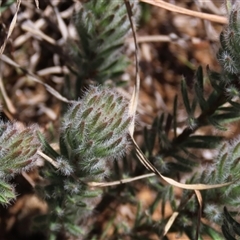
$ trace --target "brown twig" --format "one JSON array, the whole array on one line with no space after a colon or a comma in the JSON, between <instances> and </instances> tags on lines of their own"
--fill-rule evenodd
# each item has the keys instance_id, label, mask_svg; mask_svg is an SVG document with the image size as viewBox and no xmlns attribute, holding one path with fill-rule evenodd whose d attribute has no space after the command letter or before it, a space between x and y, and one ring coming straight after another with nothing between
<instances>
[{"instance_id":1,"label":"brown twig","mask_svg":"<svg viewBox=\"0 0 240 240\"><path fill-rule=\"evenodd\" d=\"M186 9L163 1L164 0L140 0L140 1L151 4L152 5L163 8L170 11L188 15L191 16L196 17L207 20L223 24L227 24L228 21L226 17L219 16L212 14L203 13Z\"/></svg>"}]
</instances>

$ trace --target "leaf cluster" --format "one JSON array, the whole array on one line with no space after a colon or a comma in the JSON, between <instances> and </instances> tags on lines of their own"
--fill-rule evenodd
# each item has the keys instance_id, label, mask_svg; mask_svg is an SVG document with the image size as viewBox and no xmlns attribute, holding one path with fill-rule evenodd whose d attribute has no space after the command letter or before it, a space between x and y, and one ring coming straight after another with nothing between
<instances>
[{"instance_id":1,"label":"leaf cluster","mask_svg":"<svg viewBox=\"0 0 240 240\"><path fill-rule=\"evenodd\" d=\"M201 211L193 191L183 191L177 197L172 186L167 185L155 178L148 180L148 186L157 193L151 205L145 211L136 198L137 186L133 185L106 190L110 197L117 193L120 201L137 205L134 226L128 226L122 222L115 225L114 234L120 238L129 237L133 239L151 239L151 233L167 240L164 235L165 227L171 219L165 213L166 205L170 204L172 211L178 215L168 231L184 233L191 239L207 235L215 239L220 239L220 233L211 227L211 223L223 224L222 230L225 238L232 239L239 233L237 229L238 225L231 217L226 209L222 212L222 206L239 207L239 179L240 139L220 144L224 136L203 135L195 134L200 128L211 126L221 131L227 130L226 125L240 119L239 88L240 59L239 10L235 4L229 16L229 24L220 36L221 45L217 57L222 67L222 71L218 73L207 68L207 80L204 76L201 66L196 73L193 86L193 98L189 93L189 88L184 78L181 83L181 93L186 114L186 128L178 135L178 97L174 101L173 112L169 114L162 114L154 120L151 129L144 128L145 143L142 149L152 164L158 168L161 173L180 182L185 173L189 173L186 183L197 183L214 184L232 182L229 186L202 192L203 204ZM36 228L47 231L51 240L60 237L85 236L89 229L86 223L89 215L93 212L102 194L102 190L89 188L87 181L102 181L109 175L117 179L131 175L143 174L147 170L124 159L121 164L111 161L119 156L122 157L129 144L127 134L132 119L127 114L127 105L123 98L109 90L92 87L80 101L75 101L63 117L58 151L53 149L42 134L38 131L38 137L41 143L35 138L36 130L30 127L22 131L18 130L15 124L0 122L0 157L2 163L0 167L0 203L6 204L16 196L13 186L9 184L9 179L21 171L30 169L36 160L36 153L41 144L47 156L55 160L54 166L48 163L41 169L41 173L48 182L44 188L39 187L38 192L49 204L49 213L37 219ZM79 41L71 44L71 54L77 67L73 70L77 76L75 98L79 97L80 89L90 78L103 85L109 78L115 78L124 72L127 62L121 51L124 41L130 29L126 8L122 2L116 1L92 0L84 4L74 19ZM197 154L204 149L218 150L218 156L205 166ZM160 208L162 221L153 220L152 215ZM211 84L211 93L206 93L206 80ZM205 218L210 224L199 223L201 217ZM135 2L131 1L134 14L137 10ZM109 165L116 169L109 174ZM134 174L130 173L129 169L134 170ZM114 222L110 220L109 227Z\"/></svg>"},{"instance_id":2,"label":"leaf cluster","mask_svg":"<svg viewBox=\"0 0 240 240\"><path fill-rule=\"evenodd\" d=\"M184 106L187 114L186 125L187 125L181 133L177 135L177 128L179 125L177 117L178 115L178 97L175 98L172 114L163 114L155 119L151 129L145 129L145 141L143 149L149 159L160 171L164 175L169 176L179 181L182 177L184 172L191 173L186 183L194 183L217 184L221 183L232 182L228 187L213 189L202 192L203 202L203 208L201 213L199 213L199 206L193 192L189 191L183 191L177 202L174 192L167 195L168 200L162 201L164 209L167 202L170 202L173 210L179 213L174 223L171 227L169 231L184 233L191 239L197 238L196 234L201 236L205 234L210 236L214 239L218 239L222 237L209 225L201 224L196 216L201 215L211 223L222 224L223 218L222 210L223 206L230 206L236 209L239 205L239 138L230 142L221 143L224 139L222 135L214 136L209 134L203 135L199 135L195 133L199 129L212 126L220 132L227 130L226 125L239 120L240 116L239 111L239 58L238 54L239 42L239 8L233 7L230 17L230 21L220 38L221 46L217 55L219 61L222 66L222 71L218 73L207 68L207 79L203 74L203 70L200 66L196 73L193 86L193 96L190 95L190 89L184 78L181 83L181 92ZM197 155L205 149L214 149L219 152L218 156L206 165L201 160ZM166 187L160 183L160 187L158 193L163 197ZM223 59L223 54L231 54L233 62L225 62L230 59ZM212 88L210 93L206 93L205 87L208 80ZM230 31L232 35L227 37ZM230 66L236 70L230 70Z\"/></svg>"},{"instance_id":3,"label":"leaf cluster","mask_svg":"<svg viewBox=\"0 0 240 240\"><path fill-rule=\"evenodd\" d=\"M63 117L60 140L59 144L60 148L59 153L52 149L43 136L39 132L39 137L43 145L45 153L50 157L56 160L57 170L50 166L43 167L42 175L50 182L41 193L48 203L51 213L41 218L48 218L41 222L45 224L45 229L49 229L51 236L61 234L78 236L84 234L84 227L79 227L79 222L81 222L91 214L94 208L101 197L102 190L89 188L86 182L93 181L103 181L110 171L111 162L122 157L129 146L128 135L128 129L132 119L128 114L126 109L127 104L122 96L110 90L105 90L99 87L91 87L85 94L81 101L75 101ZM38 225L43 227L39 222Z\"/></svg>"},{"instance_id":4,"label":"leaf cluster","mask_svg":"<svg viewBox=\"0 0 240 240\"><path fill-rule=\"evenodd\" d=\"M130 31L130 25L125 5L120 1L112 1L108 2L103 0L93 0L83 4L81 10L75 15L74 22L79 39L79 42L71 44L70 54L76 65L75 72L77 76L76 85L76 99L79 95L80 87L85 84L90 79L102 84L107 80L116 78L124 72L129 62L125 56L121 51L124 45L124 42ZM137 19L137 1L130 1L134 15Z\"/></svg>"},{"instance_id":5,"label":"leaf cluster","mask_svg":"<svg viewBox=\"0 0 240 240\"><path fill-rule=\"evenodd\" d=\"M0 162L1 160L0 169L0 204L4 205L9 204L12 200L16 198L16 194L13 184L12 186L9 182L14 176L22 171L27 171L35 167L38 158L37 151L40 149L41 145L36 136L37 127L35 126L26 127L25 129L20 130L16 123L5 122L0 119L0 140L1 144L0 149Z\"/></svg>"},{"instance_id":6,"label":"leaf cluster","mask_svg":"<svg viewBox=\"0 0 240 240\"><path fill-rule=\"evenodd\" d=\"M235 220L234 219L230 214L226 207L224 207L224 218L222 226L222 230L223 234L226 239L227 240L232 240L239 239L240 235L240 224Z\"/></svg>"}]
</instances>

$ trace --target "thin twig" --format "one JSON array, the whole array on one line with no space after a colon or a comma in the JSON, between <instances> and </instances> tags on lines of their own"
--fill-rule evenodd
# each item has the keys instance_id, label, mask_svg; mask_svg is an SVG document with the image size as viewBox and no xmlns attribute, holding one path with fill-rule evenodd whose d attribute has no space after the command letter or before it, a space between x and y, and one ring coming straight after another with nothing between
<instances>
[{"instance_id":1,"label":"thin twig","mask_svg":"<svg viewBox=\"0 0 240 240\"><path fill-rule=\"evenodd\" d=\"M196 17L207 20L223 24L227 24L228 21L226 17L219 16L212 14L203 13L190 10L165 2L162 0L140 0L140 1L151 4L152 5L160 7L170 11L188 15L191 16Z\"/></svg>"},{"instance_id":2,"label":"thin twig","mask_svg":"<svg viewBox=\"0 0 240 240\"><path fill-rule=\"evenodd\" d=\"M30 71L25 68L24 68L14 61L7 56L3 54L1 56L0 54L0 59L5 62L12 66L13 66L20 69L25 73L34 81L38 83L43 85L50 94L51 94L58 99L62 101L68 103L72 103L68 99L64 97L57 91L49 85L45 83L36 75Z\"/></svg>"},{"instance_id":3,"label":"thin twig","mask_svg":"<svg viewBox=\"0 0 240 240\"><path fill-rule=\"evenodd\" d=\"M103 187L119 185L135 181L142 179L152 177L157 175L154 173L149 173L151 174L146 174L139 176L131 178L123 179L111 182L105 183L107 182L88 182L87 185L91 187Z\"/></svg>"},{"instance_id":4,"label":"thin twig","mask_svg":"<svg viewBox=\"0 0 240 240\"><path fill-rule=\"evenodd\" d=\"M135 82L134 89L130 103L129 109L129 113L133 118L132 123L129 128L130 135L133 136L134 130L134 123L137 107L139 94L140 88L140 84L139 65L139 53L135 28L132 19L133 14L132 12L130 4L128 0L124 0L124 1L127 11L131 27L133 35L135 48L135 72L136 70L135 77Z\"/></svg>"},{"instance_id":5,"label":"thin twig","mask_svg":"<svg viewBox=\"0 0 240 240\"><path fill-rule=\"evenodd\" d=\"M2 96L3 100L5 103L9 112L12 114L15 114L16 113L16 109L13 104L11 100L8 96L3 83L2 75L0 72L0 92ZM0 61L0 70L2 73L1 69L2 71L2 64Z\"/></svg>"},{"instance_id":6,"label":"thin twig","mask_svg":"<svg viewBox=\"0 0 240 240\"><path fill-rule=\"evenodd\" d=\"M17 0L16 11L12 20L10 24L10 25L7 36L3 44L0 49L0 55L2 55L5 49L7 42L10 37L15 26L17 21L17 18L21 3L21 0Z\"/></svg>"},{"instance_id":7,"label":"thin twig","mask_svg":"<svg viewBox=\"0 0 240 240\"><path fill-rule=\"evenodd\" d=\"M54 166L57 170L59 167L58 163L48 156L42 152L38 150L37 153L39 155L44 159Z\"/></svg>"},{"instance_id":8,"label":"thin twig","mask_svg":"<svg viewBox=\"0 0 240 240\"><path fill-rule=\"evenodd\" d=\"M39 8L39 1L37 0L35 0L35 3L38 10Z\"/></svg>"}]
</instances>

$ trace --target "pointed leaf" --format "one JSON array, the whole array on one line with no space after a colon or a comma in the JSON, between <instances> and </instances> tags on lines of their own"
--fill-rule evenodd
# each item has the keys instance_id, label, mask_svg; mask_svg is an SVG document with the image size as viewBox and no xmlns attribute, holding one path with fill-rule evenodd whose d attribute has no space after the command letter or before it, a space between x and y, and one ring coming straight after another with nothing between
<instances>
[{"instance_id":1,"label":"pointed leaf","mask_svg":"<svg viewBox=\"0 0 240 240\"><path fill-rule=\"evenodd\" d=\"M234 122L240 119L240 112L236 112L236 111L234 112L226 113L215 115L214 114L211 118L215 121L217 121L220 125L220 123L223 124Z\"/></svg>"},{"instance_id":2,"label":"pointed leaf","mask_svg":"<svg viewBox=\"0 0 240 240\"><path fill-rule=\"evenodd\" d=\"M189 155L188 154L188 158L183 157L175 154L174 153L170 155L182 164L190 167L193 167L198 165L198 163L191 160L191 156ZM192 159L195 159L195 157L192 157Z\"/></svg>"},{"instance_id":3,"label":"pointed leaf","mask_svg":"<svg viewBox=\"0 0 240 240\"><path fill-rule=\"evenodd\" d=\"M178 137L177 136L177 107L178 99L177 94L174 99L173 114L173 124L174 134L174 138Z\"/></svg>"},{"instance_id":4,"label":"pointed leaf","mask_svg":"<svg viewBox=\"0 0 240 240\"><path fill-rule=\"evenodd\" d=\"M186 141L181 144L182 147L191 148L198 148L213 149L217 147L220 142L223 138L219 136L200 136L197 135L189 137Z\"/></svg>"},{"instance_id":5,"label":"pointed leaf","mask_svg":"<svg viewBox=\"0 0 240 240\"><path fill-rule=\"evenodd\" d=\"M223 126L215 119L210 116L209 118L208 116L208 121L217 129L221 130L222 131L227 131L227 128Z\"/></svg>"},{"instance_id":6,"label":"pointed leaf","mask_svg":"<svg viewBox=\"0 0 240 240\"><path fill-rule=\"evenodd\" d=\"M183 78L181 82L181 91L183 99L184 105L188 115L191 115L190 100L189 102L187 87L186 82L184 78Z\"/></svg>"},{"instance_id":7,"label":"pointed leaf","mask_svg":"<svg viewBox=\"0 0 240 240\"><path fill-rule=\"evenodd\" d=\"M217 84L221 81L222 78L222 75L220 73L212 71L212 69L211 71L208 65L207 67L207 73L211 84L214 89L218 92L222 92L222 88Z\"/></svg>"},{"instance_id":8,"label":"pointed leaf","mask_svg":"<svg viewBox=\"0 0 240 240\"><path fill-rule=\"evenodd\" d=\"M229 224L233 227L234 227L234 231L240 236L240 223L239 223L233 219L231 215L229 213L226 207L224 207L224 216Z\"/></svg>"},{"instance_id":9,"label":"pointed leaf","mask_svg":"<svg viewBox=\"0 0 240 240\"><path fill-rule=\"evenodd\" d=\"M46 140L42 133L39 131L37 131L37 135L39 139L40 142L42 143L44 151L46 154L53 158L56 158L60 156L49 144Z\"/></svg>"},{"instance_id":10,"label":"pointed leaf","mask_svg":"<svg viewBox=\"0 0 240 240\"><path fill-rule=\"evenodd\" d=\"M203 89L201 87L202 82L199 83L198 81L197 83L195 83L194 87L197 99L199 104L202 111L206 111L207 110L209 106L208 107L208 103L204 98L203 93Z\"/></svg>"},{"instance_id":11,"label":"pointed leaf","mask_svg":"<svg viewBox=\"0 0 240 240\"><path fill-rule=\"evenodd\" d=\"M240 111L240 104L236 102L234 102L230 100L229 102L236 110Z\"/></svg>"}]
</instances>

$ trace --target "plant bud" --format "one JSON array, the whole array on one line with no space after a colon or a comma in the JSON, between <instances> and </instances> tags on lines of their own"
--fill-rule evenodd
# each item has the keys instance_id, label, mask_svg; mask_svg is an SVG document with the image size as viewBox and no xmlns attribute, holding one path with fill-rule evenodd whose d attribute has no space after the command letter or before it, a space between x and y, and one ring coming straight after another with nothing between
<instances>
[{"instance_id":1,"label":"plant bud","mask_svg":"<svg viewBox=\"0 0 240 240\"><path fill-rule=\"evenodd\" d=\"M0 140L1 144L0 153L1 158L0 171L4 173L8 173L11 172L11 176L22 171L27 171L32 168L35 164L38 158L37 151L41 145L36 135L37 128L34 126L28 127L23 130L19 130L16 123L13 123L0 121Z\"/></svg>"},{"instance_id":2,"label":"plant bud","mask_svg":"<svg viewBox=\"0 0 240 240\"><path fill-rule=\"evenodd\" d=\"M85 172L85 176L96 174L99 176L94 176L94 179L102 179L107 172L107 164L109 160L116 159L123 156L129 147L128 134L128 129L132 119L128 113L128 104L123 97L111 90L107 90L96 87L91 87L82 98L82 100L74 103L65 115L62 126L62 132L65 144L68 150L68 158L71 164L75 166L75 168ZM82 172L80 176L84 176Z\"/></svg>"}]
</instances>

